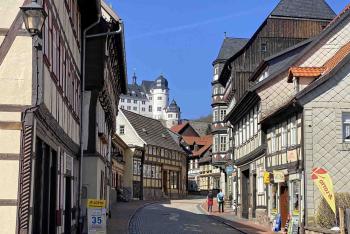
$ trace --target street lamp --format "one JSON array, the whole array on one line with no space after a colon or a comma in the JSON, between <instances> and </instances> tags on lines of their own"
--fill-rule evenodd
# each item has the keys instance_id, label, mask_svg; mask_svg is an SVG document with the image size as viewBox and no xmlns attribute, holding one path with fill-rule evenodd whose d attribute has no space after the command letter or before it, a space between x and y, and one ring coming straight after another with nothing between
<instances>
[{"instance_id":1,"label":"street lamp","mask_svg":"<svg viewBox=\"0 0 350 234\"><path fill-rule=\"evenodd\" d=\"M48 16L42 6L37 3L36 1L32 1L32 2L24 6L20 7L22 14L26 30L31 34L34 35L40 34L46 17Z\"/></svg>"}]
</instances>

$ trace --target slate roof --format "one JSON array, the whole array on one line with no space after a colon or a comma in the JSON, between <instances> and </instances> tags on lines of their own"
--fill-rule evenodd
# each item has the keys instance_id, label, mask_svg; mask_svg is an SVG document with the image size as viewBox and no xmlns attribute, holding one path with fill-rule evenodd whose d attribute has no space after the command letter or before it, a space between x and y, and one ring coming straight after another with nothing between
<instances>
[{"instance_id":1,"label":"slate roof","mask_svg":"<svg viewBox=\"0 0 350 234\"><path fill-rule=\"evenodd\" d=\"M166 110L167 112L180 113L180 109L175 100L173 99L169 106L168 106Z\"/></svg>"},{"instance_id":2,"label":"slate roof","mask_svg":"<svg viewBox=\"0 0 350 234\"><path fill-rule=\"evenodd\" d=\"M150 92L151 87L152 88L154 81L144 80L143 80L141 84L142 87L147 94L151 93Z\"/></svg>"},{"instance_id":3,"label":"slate roof","mask_svg":"<svg viewBox=\"0 0 350 234\"><path fill-rule=\"evenodd\" d=\"M225 38L222 44L221 48L217 57L214 63L223 62L227 60L229 58L236 53L245 46L249 39L245 38L232 38L229 37Z\"/></svg>"},{"instance_id":4,"label":"slate roof","mask_svg":"<svg viewBox=\"0 0 350 234\"><path fill-rule=\"evenodd\" d=\"M178 145L170 134L168 130L164 127L160 121L150 118L125 110L120 110L127 119L139 136L146 144L160 147L164 148L178 151L183 153L184 152L180 146Z\"/></svg>"},{"instance_id":5,"label":"slate roof","mask_svg":"<svg viewBox=\"0 0 350 234\"><path fill-rule=\"evenodd\" d=\"M198 135L203 136L207 134L207 131L209 127L210 123L197 121L190 121L189 123L198 134Z\"/></svg>"},{"instance_id":6,"label":"slate roof","mask_svg":"<svg viewBox=\"0 0 350 234\"><path fill-rule=\"evenodd\" d=\"M316 19L324 19L329 20L333 19L336 15L329 5L323 0L281 0L274 10L271 12L270 16L288 17Z\"/></svg>"},{"instance_id":7,"label":"slate roof","mask_svg":"<svg viewBox=\"0 0 350 234\"><path fill-rule=\"evenodd\" d=\"M125 95L121 95L124 97L129 97L127 96L140 99L147 99L146 93L145 93L144 89L140 86L136 84L128 84L127 94Z\"/></svg>"},{"instance_id":8,"label":"slate roof","mask_svg":"<svg viewBox=\"0 0 350 234\"><path fill-rule=\"evenodd\" d=\"M160 75L153 83L153 84L152 88L155 89L168 89L168 82L166 78L162 75Z\"/></svg>"}]
</instances>

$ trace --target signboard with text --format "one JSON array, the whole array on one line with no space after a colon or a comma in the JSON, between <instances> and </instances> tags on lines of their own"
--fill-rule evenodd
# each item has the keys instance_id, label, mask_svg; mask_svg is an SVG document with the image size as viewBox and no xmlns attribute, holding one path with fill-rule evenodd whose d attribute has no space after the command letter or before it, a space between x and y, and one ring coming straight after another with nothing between
<instances>
[{"instance_id":1,"label":"signboard with text","mask_svg":"<svg viewBox=\"0 0 350 234\"><path fill-rule=\"evenodd\" d=\"M106 200L105 200L88 199L87 203L88 213L88 234L92 233L97 234L95 233L102 234L106 234Z\"/></svg>"}]
</instances>

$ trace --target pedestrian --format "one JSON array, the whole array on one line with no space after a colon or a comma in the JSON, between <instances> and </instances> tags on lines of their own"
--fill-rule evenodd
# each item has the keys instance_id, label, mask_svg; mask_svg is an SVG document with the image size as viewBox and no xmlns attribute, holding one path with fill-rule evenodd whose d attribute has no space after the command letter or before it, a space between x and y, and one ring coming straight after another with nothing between
<instances>
[{"instance_id":1,"label":"pedestrian","mask_svg":"<svg viewBox=\"0 0 350 234\"><path fill-rule=\"evenodd\" d=\"M213 200L213 196L214 198L212 191L209 191L208 195L207 196L207 202L208 208L208 212L212 212Z\"/></svg>"},{"instance_id":2,"label":"pedestrian","mask_svg":"<svg viewBox=\"0 0 350 234\"><path fill-rule=\"evenodd\" d=\"M220 191L217 195L217 203L218 201L219 212L224 212L224 195L221 189L220 190Z\"/></svg>"}]
</instances>

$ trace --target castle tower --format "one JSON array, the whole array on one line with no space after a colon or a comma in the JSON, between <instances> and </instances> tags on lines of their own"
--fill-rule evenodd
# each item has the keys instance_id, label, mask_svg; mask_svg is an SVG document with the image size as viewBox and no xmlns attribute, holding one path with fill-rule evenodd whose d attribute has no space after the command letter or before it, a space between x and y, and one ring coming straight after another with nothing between
<instances>
[{"instance_id":1,"label":"castle tower","mask_svg":"<svg viewBox=\"0 0 350 234\"><path fill-rule=\"evenodd\" d=\"M164 112L167 107L168 107L169 101L169 93L168 82L166 78L162 75L160 75L154 82L154 83L150 91L151 91L153 106L153 118L158 119L163 119Z\"/></svg>"},{"instance_id":2,"label":"castle tower","mask_svg":"<svg viewBox=\"0 0 350 234\"><path fill-rule=\"evenodd\" d=\"M169 128L170 128L175 125L179 124L180 120L180 113L181 115L180 109L175 100L173 99L171 103L167 108L165 112L166 127Z\"/></svg>"}]
</instances>

